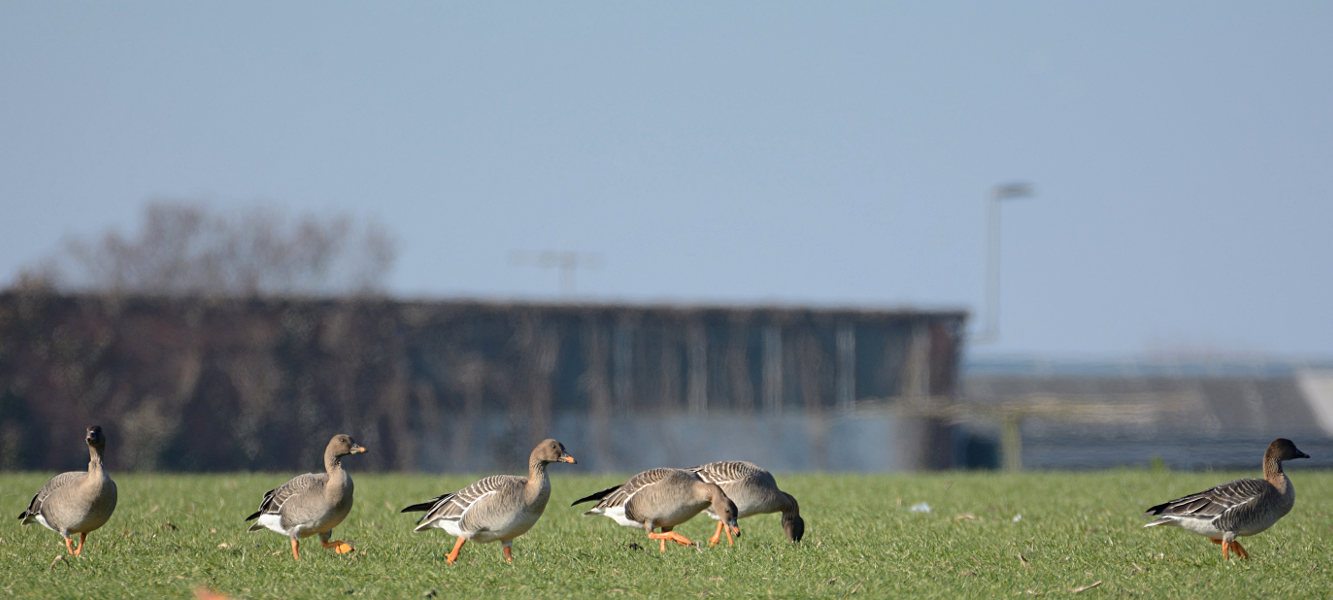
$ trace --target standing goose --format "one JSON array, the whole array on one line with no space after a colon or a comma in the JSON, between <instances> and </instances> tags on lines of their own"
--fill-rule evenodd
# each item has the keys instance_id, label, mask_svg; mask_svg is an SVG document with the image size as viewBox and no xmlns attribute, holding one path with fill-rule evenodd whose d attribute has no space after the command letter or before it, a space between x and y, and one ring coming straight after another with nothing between
<instances>
[{"instance_id":1,"label":"standing goose","mask_svg":"<svg viewBox=\"0 0 1333 600\"><path fill-rule=\"evenodd\" d=\"M117 501L117 486L103 468L102 455L105 449L105 438L101 426L91 426L86 429L85 440L89 449L90 459L87 471L71 471L54 476L37 492L26 509L18 517L24 525L35 521L61 535L70 554L80 556L87 534L105 524L114 511ZM73 548L71 536L75 533L79 533L79 545Z\"/></svg>"},{"instance_id":2,"label":"standing goose","mask_svg":"<svg viewBox=\"0 0 1333 600\"><path fill-rule=\"evenodd\" d=\"M718 485L704 481L699 475L688 470L669 468L657 468L638 473L622 484L595 493L575 501L570 506L593 500L600 501L584 515L604 515L622 526L644 528L649 538L659 540L660 551L664 552L667 539L682 545L692 545L691 541L673 530L675 526L688 520L706 508L711 510L729 530L729 534L740 535L737 506ZM662 533L655 533L654 528L660 528Z\"/></svg>"},{"instance_id":3,"label":"standing goose","mask_svg":"<svg viewBox=\"0 0 1333 600\"><path fill-rule=\"evenodd\" d=\"M299 560L299 539L318 533L323 546L341 554L355 550L349 543L340 540L330 541L331 532L349 513L353 503L353 483L349 474L342 468L341 457L367 451L346 434L332 436L324 452L325 473L309 473L297 476L265 494L258 511L248 516L245 520L259 519L247 531L256 531L265 528L289 536L293 557Z\"/></svg>"},{"instance_id":4,"label":"standing goose","mask_svg":"<svg viewBox=\"0 0 1333 600\"><path fill-rule=\"evenodd\" d=\"M1159 517L1145 526L1174 525L1207 537L1214 543L1222 546L1224 560L1229 558L1229 550L1234 549L1241 558L1248 560L1249 554L1237 540L1238 536L1252 535L1266 530L1292 509L1295 497L1294 487L1282 469L1282 461L1298 458L1310 458L1288 439L1278 438L1269 445L1264 455L1263 465L1264 479L1239 479L1149 508L1145 515Z\"/></svg>"},{"instance_id":5,"label":"standing goose","mask_svg":"<svg viewBox=\"0 0 1333 600\"><path fill-rule=\"evenodd\" d=\"M701 476L704 481L718 485L735 504L738 510L737 517L742 518L756 514L782 512L781 524L790 542L798 542L802 539L805 525L799 513L799 507L795 498L779 489L772 474L753 463L746 461L718 461L687 469ZM706 509L709 516L718 520L716 531L709 540L710 545L717 545L726 529L720 517L711 509ZM729 544L733 543L729 531L726 532Z\"/></svg>"},{"instance_id":6,"label":"standing goose","mask_svg":"<svg viewBox=\"0 0 1333 600\"><path fill-rule=\"evenodd\" d=\"M550 483L546 468L552 462L577 463L558 440L545 439L530 452L527 476L497 475L486 477L458 491L441 495L428 501L406 507L401 512L426 511L413 531L439 528L458 538L446 558L447 564L454 565L466 540L481 543L500 540L505 562L512 563L512 540L530 529L542 515L550 496Z\"/></svg>"}]
</instances>

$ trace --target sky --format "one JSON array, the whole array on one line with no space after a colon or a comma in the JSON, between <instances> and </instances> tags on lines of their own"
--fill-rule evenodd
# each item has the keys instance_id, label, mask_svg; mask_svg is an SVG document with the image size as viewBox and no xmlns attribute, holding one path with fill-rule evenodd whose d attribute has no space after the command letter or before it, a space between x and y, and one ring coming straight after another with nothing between
<instances>
[{"instance_id":1,"label":"sky","mask_svg":"<svg viewBox=\"0 0 1333 600\"><path fill-rule=\"evenodd\" d=\"M399 256L387 280L391 294L412 299L489 298L526 300L967 310L977 330L987 311L987 209L996 185L1028 181L1034 194L1000 204L998 338L969 348L972 356L1026 356L1050 359L1248 357L1333 359L1333 284L1328 263L1333 251L1333 2L389 2L156 2L88 3L5 0L0 15L0 287L71 239L134 231L146 201L205 201L222 212L270 205L298 214L345 214L382 224L398 242ZM557 272L523 259L541 251L575 252L589 260L574 273L574 291L562 290Z\"/></svg>"}]
</instances>

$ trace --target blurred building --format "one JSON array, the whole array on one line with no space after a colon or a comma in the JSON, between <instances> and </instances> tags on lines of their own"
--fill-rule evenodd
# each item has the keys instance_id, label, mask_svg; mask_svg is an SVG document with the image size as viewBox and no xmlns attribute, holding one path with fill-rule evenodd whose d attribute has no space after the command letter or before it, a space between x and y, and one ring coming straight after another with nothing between
<instances>
[{"instance_id":1,"label":"blurred building","mask_svg":"<svg viewBox=\"0 0 1333 600\"><path fill-rule=\"evenodd\" d=\"M1090 362L1059 362L1032 360L971 361L965 369L962 397L967 407L965 420L974 428L1001 441L1001 455L1009 450L1009 467L1036 468L1084 468L1162 464L1173 468L1256 469L1268 443L1278 437L1288 437L1313 457L1301 466L1333 467L1333 365L1253 360L1178 362L1154 361Z\"/></svg>"},{"instance_id":2,"label":"blurred building","mask_svg":"<svg viewBox=\"0 0 1333 600\"><path fill-rule=\"evenodd\" d=\"M789 307L548 304L469 301L407 302L384 299L241 299L76 295L0 293L0 467L51 470L77 465L84 450L77 440L84 425L99 423L108 429L110 462L119 469L214 470L316 468L324 443L332 433L349 432L370 449L357 468L481 472L521 470L534 442L556 436L588 470L627 471L724 459L751 459L776 470L810 469L864 471L955 467L968 455L945 416L956 398L964 312Z\"/></svg>"}]
</instances>

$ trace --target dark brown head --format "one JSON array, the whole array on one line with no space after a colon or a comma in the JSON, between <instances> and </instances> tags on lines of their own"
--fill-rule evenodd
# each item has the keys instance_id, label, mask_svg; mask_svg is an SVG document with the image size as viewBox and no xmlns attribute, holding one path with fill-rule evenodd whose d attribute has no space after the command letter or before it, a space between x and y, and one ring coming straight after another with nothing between
<instances>
[{"instance_id":1,"label":"dark brown head","mask_svg":"<svg viewBox=\"0 0 1333 600\"><path fill-rule=\"evenodd\" d=\"M572 463L576 463L575 459L567 453L563 445L555 439L546 439L537 445L531 453L530 459L539 461L543 463L559 462Z\"/></svg>"},{"instance_id":2,"label":"dark brown head","mask_svg":"<svg viewBox=\"0 0 1333 600\"><path fill-rule=\"evenodd\" d=\"M782 521L782 526L789 541L794 542L800 542L804 534L805 526L803 519L798 515L783 516Z\"/></svg>"},{"instance_id":3,"label":"dark brown head","mask_svg":"<svg viewBox=\"0 0 1333 600\"><path fill-rule=\"evenodd\" d=\"M94 425L86 428L85 440L88 445L100 452L104 450L106 441L101 426Z\"/></svg>"},{"instance_id":4,"label":"dark brown head","mask_svg":"<svg viewBox=\"0 0 1333 600\"><path fill-rule=\"evenodd\" d=\"M366 452L366 448L358 444L347 434L339 434L332 437L326 449L326 454L330 454L335 457L339 457Z\"/></svg>"},{"instance_id":5,"label":"dark brown head","mask_svg":"<svg viewBox=\"0 0 1333 600\"><path fill-rule=\"evenodd\" d=\"M714 484L707 484L710 489L710 510L728 529L733 536L739 537L741 533L738 523L739 512L737 507L731 499L727 497L720 487Z\"/></svg>"},{"instance_id":6,"label":"dark brown head","mask_svg":"<svg viewBox=\"0 0 1333 600\"><path fill-rule=\"evenodd\" d=\"M1283 438L1279 438L1271 442L1265 453L1265 459L1273 458L1280 462L1283 461L1298 458L1310 458L1309 455L1299 450L1290 439Z\"/></svg>"}]
</instances>

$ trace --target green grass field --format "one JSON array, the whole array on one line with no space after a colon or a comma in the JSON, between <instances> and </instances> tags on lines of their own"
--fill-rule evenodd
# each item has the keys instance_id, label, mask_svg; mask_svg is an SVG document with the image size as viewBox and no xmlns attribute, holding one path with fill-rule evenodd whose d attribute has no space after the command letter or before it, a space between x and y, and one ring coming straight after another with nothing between
<instances>
[{"instance_id":1,"label":"green grass field","mask_svg":"<svg viewBox=\"0 0 1333 600\"><path fill-rule=\"evenodd\" d=\"M65 550L59 536L35 524L21 527L15 517L50 474L0 473L0 507L7 511L0 532L0 597L187 598L200 585L237 598L448 598L452 597L677 598L1022 597L1038 595L1172 598L1235 597L1328 597L1331 566L1323 544L1333 536L1333 473L1287 468L1299 492L1295 510L1273 528L1244 542L1253 559L1223 561L1219 547L1177 528L1142 528L1145 507L1248 473L1178 473L1140 469L1077 473L874 475L779 474L779 484L799 499L808 530L802 544L786 543L776 514L742 519L743 536L735 547L669 547L664 555L639 532L567 506L574 498L618 482L617 477L581 475L576 465L552 465L553 496L543 519L514 545L514 564L504 564L498 544L469 544L453 567L443 561L454 540L443 531L411 532L416 515L399 514L399 508L470 483L475 477L356 473L355 461L347 461L357 483L354 512L334 533L358 547L354 554L337 556L310 538L302 545L302 561L293 561L285 537L266 531L247 533L243 518L255 509L262 494L291 474L174 475L113 473L121 490L118 509L109 524L90 536L83 557L52 563ZM701 516L677 529L695 540L712 534L713 522ZM914 512L909 508L925 501L931 512Z\"/></svg>"}]
</instances>

